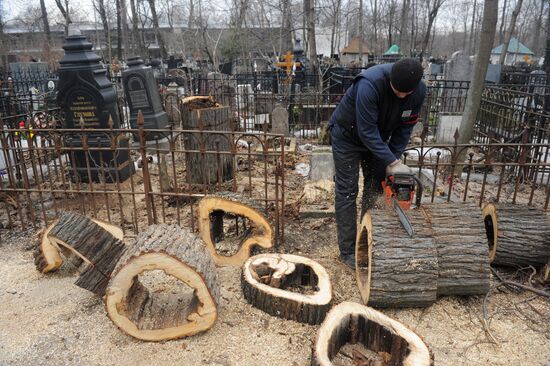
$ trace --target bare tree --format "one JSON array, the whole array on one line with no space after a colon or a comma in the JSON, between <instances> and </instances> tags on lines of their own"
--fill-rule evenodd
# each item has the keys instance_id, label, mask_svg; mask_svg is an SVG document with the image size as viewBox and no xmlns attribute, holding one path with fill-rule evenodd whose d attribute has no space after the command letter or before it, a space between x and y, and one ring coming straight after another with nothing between
<instances>
[{"instance_id":1,"label":"bare tree","mask_svg":"<svg viewBox=\"0 0 550 366\"><path fill-rule=\"evenodd\" d=\"M424 56L427 50L433 26L439 11L445 0L428 0L427 5L429 13L428 14L428 22L421 48L420 57L421 61Z\"/></svg>"},{"instance_id":2,"label":"bare tree","mask_svg":"<svg viewBox=\"0 0 550 366\"><path fill-rule=\"evenodd\" d=\"M132 30L131 34L132 42L132 50L134 54L144 56L143 52L144 52L143 40L142 35L139 29L139 23L138 16L139 18L138 9L136 6L136 0L130 0L130 6L132 14L131 23L132 21Z\"/></svg>"},{"instance_id":3,"label":"bare tree","mask_svg":"<svg viewBox=\"0 0 550 366\"><path fill-rule=\"evenodd\" d=\"M315 9L314 0L304 0L304 15L306 24L307 32L307 54L312 64L314 71L316 71L318 67L317 58L317 54L315 34Z\"/></svg>"},{"instance_id":4,"label":"bare tree","mask_svg":"<svg viewBox=\"0 0 550 366\"><path fill-rule=\"evenodd\" d=\"M506 23L506 19L507 3L508 0L503 0L503 3L501 17L500 21L499 38L499 43L502 43L504 39L504 27Z\"/></svg>"},{"instance_id":5,"label":"bare tree","mask_svg":"<svg viewBox=\"0 0 550 366\"><path fill-rule=\"evenodd\" d=\"M411 0L403 0L401 12L400 22L401 26L399 38L399 43L401 48L402 54L406 55L410 55L410 36L408 32L408 25L409 11Z\"/></svg>"},{"instance_id":6,"label":"bare tree","mask_svg":"<svg viewBox=\"0 0 550 366\"><path fill-rule=\"evenodd\" d=\"M541 54L543 49L542 44L543 43L539 41L540 39L540 34L543 33L539 31L543 29L542 25L542 21L544 12L544 6L546 2L546 0L538 0L539 2L540 8L534 24L534 30L533 34L534 34L532 46L535 53L537 54Z\"/></svg>"},{"instance_id":7,"label":"bare tree","mask_svg":"<svg viewBox=\"0 0 550 366\"><path fill-rule=\"evenodd\" d=\"M485 0L484 5L479 51L476 56L472 77L459 130L459 143L468 143L473 136L474 126L481 102L481 98L490 57L491 51L495 37L498 14L498 0Z\"/></svg>"},{"instance_id":8,"label":"bare tree","mask_svg":"<svg viewBox=\"0 0 550 366\"><path fill-rule=\"evenodd\" d=\"M44 44L44 58L49 61L50 57L51 40L51 36L49 23L47 10L45 4L45 0L40 0L40 5L42 16L43 27L45 38L46 38Z\"/></svg>"},{"instance_id":9,"label":"bare tree","mask_svg":"<svg viewBox=\"0 0 550 366\"><path fill-rule=\"evenodd\" d=\"M167 53L163 36L160 30L159 19L157 13L156 7L155 0L146 0L148 1L151 12L152 20L153 25L155 34L158 42L160 51L160 55L163 59L167 57Z\"/></svg>"},{"instance_id":10,"label":"bare tree","mask_svg":"<svg viewBox=\"0 0 550 366\"><path fill-rule=\"evenodd\" d=\"M68 0L55 0L56 4L64 19L64 23L65 35L68 36L69 24L73 23L72 22L70 14L70 1Z\"/></svg>"},{"instance_id":11,"label":"bare tree","mask_svg":"<svg viewBox=\"0 0 550 366\"><path fill-rule=\"evenodd\" d=\"M508 48L512 35L514 31L517 19L522 6L523 0L518 0L514 9L511 16L510 24L507 30L499 59L499 64L504 64L506 56L508 52Z\"/></svg>"}]
</instances>

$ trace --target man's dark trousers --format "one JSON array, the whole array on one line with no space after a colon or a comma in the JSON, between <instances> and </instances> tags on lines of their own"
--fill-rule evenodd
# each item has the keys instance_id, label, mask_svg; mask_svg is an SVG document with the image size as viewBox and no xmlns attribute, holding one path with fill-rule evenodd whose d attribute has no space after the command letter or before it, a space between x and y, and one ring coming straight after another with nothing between
<instances>
[{"instance_id":1,"label":"man's dark trousers","mask_svg":"<svg viewBox=\"0 0 550 366\"><path fill-rule=\"evenodd\" d=\"M357 205L356 201L358 192L359 164L361 164L364 180L361 216L369 209L373 208L378 196L382 191L381 181L385 178L385 166L373 156L367 148L349 131L335 123L331 128L332 149L335 168L335 208L338 242L341 255L346 256L354 255L357 227Z\"/></svg>"}]
</instances>

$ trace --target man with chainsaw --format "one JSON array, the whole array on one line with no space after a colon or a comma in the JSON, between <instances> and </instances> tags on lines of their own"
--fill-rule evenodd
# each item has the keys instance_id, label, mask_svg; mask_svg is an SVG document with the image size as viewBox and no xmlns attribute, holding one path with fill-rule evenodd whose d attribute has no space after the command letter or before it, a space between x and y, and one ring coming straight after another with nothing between
<instances>
[{"instance_id":1,"label":"man with chainsaw","mask_svg":"<svg viewBox=\"0 0 550 366\"><path fill-rule=\"evenodd\" d=\"M403 164L400 159L408 143L414 126L417 122L420 109L426 94L426 85L422 82L423 70L421 64L414 59L406 58L392 64L385 64L374 66L362 71L354 80L333 114L329 123L335 169L335 206L338 242L340 251L340 259L351 268L355 268L355 244L357 228L357 210L356 201L358 190L359 166L362 168L364 184L361 215L374 206L378 195L382 192L382 182L388 176L399 174L412 174L410 168Z\"/></svg>"}]
</instances>

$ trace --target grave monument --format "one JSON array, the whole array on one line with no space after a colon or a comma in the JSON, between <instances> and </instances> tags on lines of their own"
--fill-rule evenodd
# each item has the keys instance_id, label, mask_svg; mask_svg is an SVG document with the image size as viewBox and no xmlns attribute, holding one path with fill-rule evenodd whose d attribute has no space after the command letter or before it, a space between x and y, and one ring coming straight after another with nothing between
<instances>
[{"instance_id":1,"label":"grave monument","mask_svg":"<svg viewBox=\"0 0 550 366\"><path fill-rule=\"evenodd\" d=\"M66 147L73 149L74 153L69 154L71 160L72 172L76 171L72 179L87 182L105 182L109 183L126 180L133 173L133 164L130 164L128 145L128 141L123 135L116 136L116 132L106 131L111 128L117 130L120 126L119 115L116 100L116 93L107 75L107 70L100 62L101 58L92 51L92 44L82 34L70 34L67 38L64 46L65 54L60 62L58 92L57 101L64 113L63 128L70 129L83 129L84 131L77 131L65 134L64 141Z\"/></svg>"}]
</instances>

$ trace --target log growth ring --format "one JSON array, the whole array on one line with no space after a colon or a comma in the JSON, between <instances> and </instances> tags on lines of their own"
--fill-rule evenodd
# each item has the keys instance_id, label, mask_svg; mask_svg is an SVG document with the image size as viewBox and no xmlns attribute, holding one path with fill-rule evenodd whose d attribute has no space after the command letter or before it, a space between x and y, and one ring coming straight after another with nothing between
<instances>
[{"instance_id":1,"label":"log growth ring","mask_svg":"<svg viewBox=\"0 0 550 366\"><path fill-rule=\"evenodd\" d=\"M199 214L199 226L201 237L205 243L208 250L212 256L216 265L223 265L242 266L245 261L249 258L251 248L256 245L266 249L273 247L273 229L271 225L260 210L252 204L247 204L249 200L242 199L245 202L239 202L240 197L236 194L228 193L225 195L221 194L203 197L200 201L198 210ZM214 211L218 210L247 218L256 225L258 230L256 230L244 240L241 246L235 254L231 256L220 255L217 251L211 235L210 220L210 214Z\"/></svg>"},{"instance_id":2,"label":"log growth ring","mask_svg":"<svg viewBox=\"0 0 550 366\"><path fill-rule=\"evenodd\" d=\"M312 365L321 366L333 366L331 359L338 353L339 348L335 341L343 341L342 347L347 342L355 343L360 342L369 348L366 343L370 341L377 345L377 348L381 348L382 338L380 334L370 334L368 327L352 331L352 327L358 328L358 324L351 324L359 317L374 323L387 330L396 338L401 338L407 345L407 352L403 355L401 360L392 360L391 365L416 366L429 366L433 364L429 349L419 336L402 324L371 308L354 302L342 302L330 310L318 331L312 358ZM371 349L375 352L383 351L387 352L392 350ZM375 339L363 340L359 338L367 338L372 335ZM395 343L401 343L392 341L392 348ZM328 352L333 352L331 357Z\"/></svg>"},{"instance_id":3,"label":"log growth ring","mask_svg":"<svg viewBox=\"0 0 550 366\"><path fill-rule=\"evenodd\" d=\"M112 278L106 292L105 303L108 315L118 328L136 338L148 341L159 341L179 338L183 335L188 336L201 332L210 328L217 318L216 303L202 276L192 267L167 253L161 252L150 252L131 258ZM194 290L199 303L195 312L191 313L188 317L189 322L175 327L156 329L140 329L124 314L126 299L136 277L146 271L159 270L159 269L183 282Z\"/></svg>"}]
</instances>

